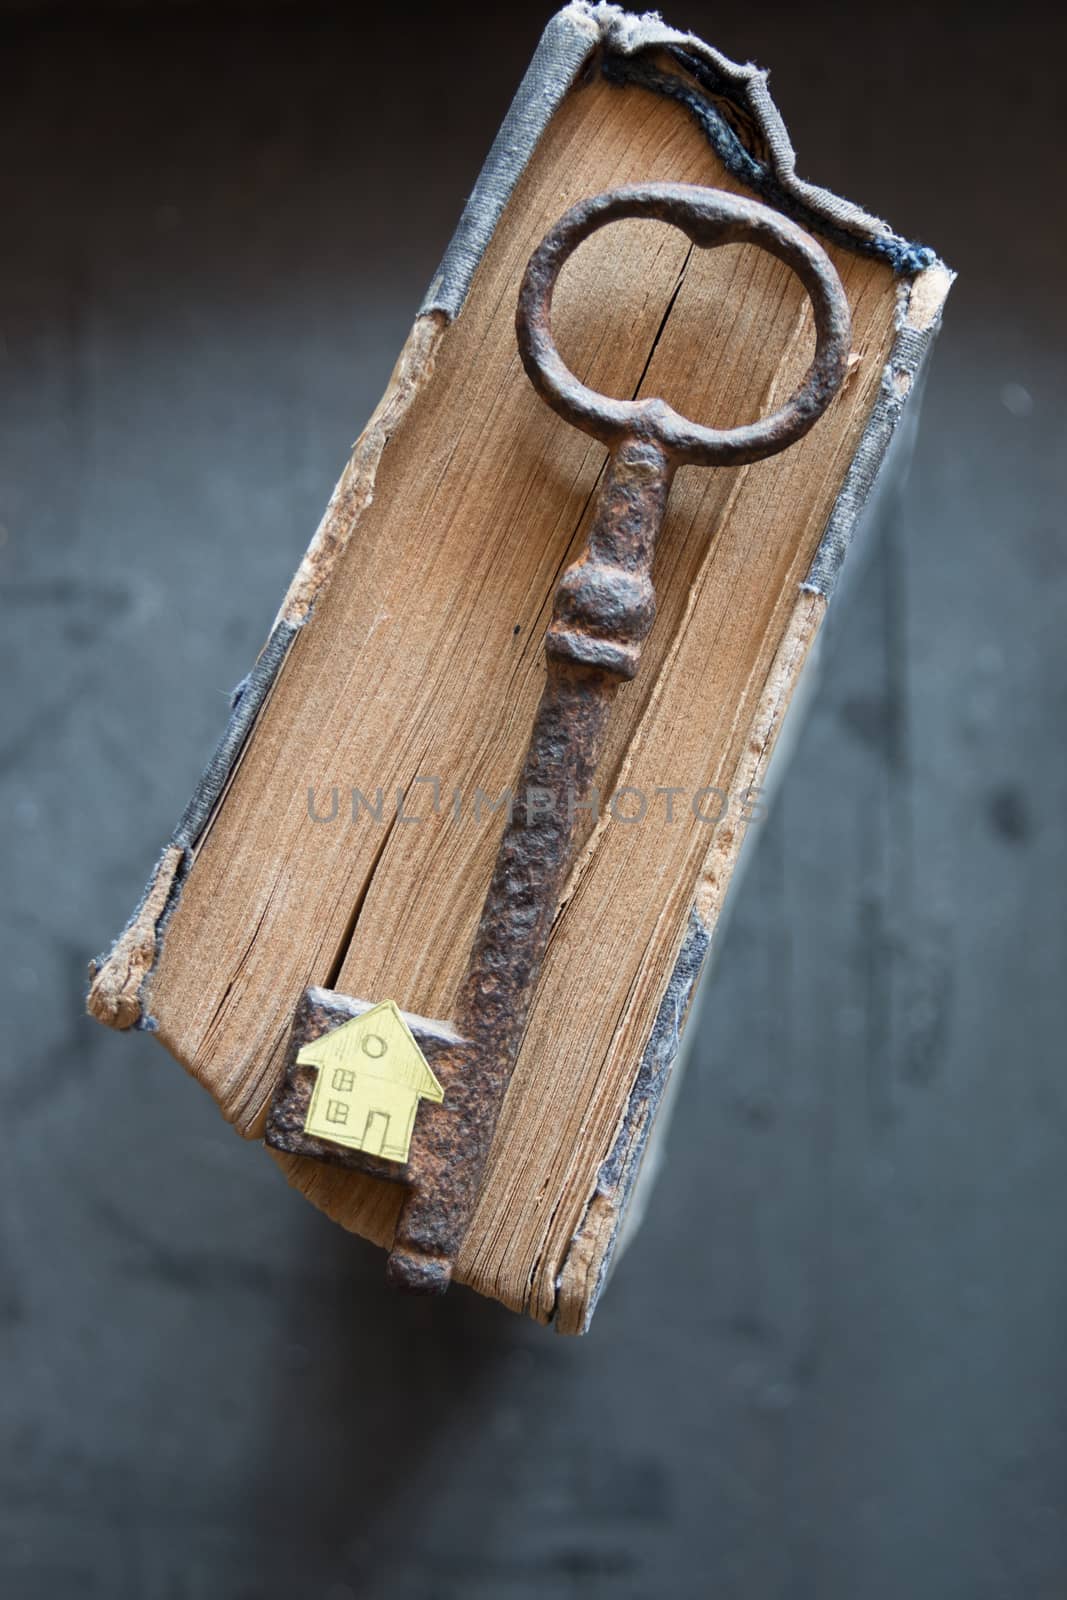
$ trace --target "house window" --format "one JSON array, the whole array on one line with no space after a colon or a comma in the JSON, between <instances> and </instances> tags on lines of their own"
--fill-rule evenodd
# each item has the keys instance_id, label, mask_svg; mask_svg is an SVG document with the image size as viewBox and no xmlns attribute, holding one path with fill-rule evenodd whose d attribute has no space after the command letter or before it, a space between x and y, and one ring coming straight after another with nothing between
<instances>
[{"instance_id":1,"label":"house window","mask_svg":"<svg viewBox=\"0 0 1067 1600\"><path fill-rule=\"evenodd\" d=\"M349 1109L344 1102L336 1100L330 1100L327 1105L326 1112L326 1120L333 1123L346 1124L348 1119Z\"/></svg>"},{"instance_id":2,"label":"house window","mask_svg":"<svg viewBox=\"0 0 1067 1600\"><path fill-rule=\"evenodd\" d=\"M355 1076L354 1071L338 1068L333 1071L332 1078L332 1089L344 1092L350 1092L354 1086Z\"/></svg>"}]
</instances>

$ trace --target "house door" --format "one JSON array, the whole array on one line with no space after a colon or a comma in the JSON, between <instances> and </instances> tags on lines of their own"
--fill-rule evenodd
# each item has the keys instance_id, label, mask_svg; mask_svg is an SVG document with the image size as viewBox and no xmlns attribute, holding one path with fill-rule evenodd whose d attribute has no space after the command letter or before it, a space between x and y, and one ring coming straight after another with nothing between
<instances>
[{"instance_id":1,"label":"house door","mask_svg":"<svg viewBox=\"0 0 1067 1600\"><path fill-rule=\"evenodd\" d=\"M362 1142L362 1149L367 1153L380 1156L388 1130L390 1118L387 1113L380 1111L371 1111L368 1116L364 1131Z\"/></svg>"}]
</instances>

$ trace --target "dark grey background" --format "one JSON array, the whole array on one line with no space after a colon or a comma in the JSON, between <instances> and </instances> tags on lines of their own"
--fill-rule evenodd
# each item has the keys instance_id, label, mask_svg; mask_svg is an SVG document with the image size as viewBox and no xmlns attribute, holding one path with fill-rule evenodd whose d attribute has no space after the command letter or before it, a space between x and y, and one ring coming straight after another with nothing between
<instances>
[{"instance_id":1,"label":"dark grey background","mask_svg":"<svg viewBox=\"0 0 1067 1600\"><path fill-rule=\"evenodd\" d=\"M668 13L733 54L769 63L805 172L934 243L961 273L932 373L917 459L900 516L872 550L827 638L826 679L722 948L659 1192L586 1342L564 1341L460 1290L433 1307L389 1297L378 1254L314 1214L148 1037L109 1034L81 1016L86 957L117 933L222 724L229 690L248 668L355 433L372 406L548 10L537 6L352 9L6 7L3 21L2 538L4 721L2 1392L0 1590L12 1600L341 1600L362 1597L711 1597L741 1600L1057 1600L1067 1593L1067 1096L1063 1087L1066 541L1064 537L1063 30L1048 11L687 4Z\"/></svg>"}]
</instances>

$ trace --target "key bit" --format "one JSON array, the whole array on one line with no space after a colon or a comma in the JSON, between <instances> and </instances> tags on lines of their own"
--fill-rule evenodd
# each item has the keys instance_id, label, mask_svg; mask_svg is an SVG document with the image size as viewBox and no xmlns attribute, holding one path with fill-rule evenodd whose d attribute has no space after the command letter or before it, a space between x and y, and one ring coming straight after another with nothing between
<instances>
[{"instance_id":1,"label":"key bit","mask_svg":"<svg viewBox=\"0 0 1067 1600\"><path fill-rule=\"evenodd\" d=\"M519 295L516 329L523 366L538 394L565 420L600 440L610 452L585 551L560 578L546 640L546 682L451 1023L437 1022L315 987L297 1005L284 1075L275 1095L265 1137L271 1146L398 1181L410 1190L401 1207L387 1269L390 1281L412 1290L437 1294L446 1290L477 1200L496 1123L516 1059L573 851L576 805L593 786L615 692L638 671L641 648L655 617L652 564L674 472L679 465L728 466L754 462L789 447L812 427L841 387L849 354L850 318L840 279L822 248L794 223L755 201L709 188L651 183L612 190L573 206L549 231L529 261ZM656 219L677 226L700 248L736 242L757 245L786 263L801 280L814 309L816 350L804 381L778 411L754 423L720 431L685 419L659 398L619 401L586 388L565 366L554 344L550 319L553 288L566 259L593 231L622 218Z\"/></svg>"}]
</instances>

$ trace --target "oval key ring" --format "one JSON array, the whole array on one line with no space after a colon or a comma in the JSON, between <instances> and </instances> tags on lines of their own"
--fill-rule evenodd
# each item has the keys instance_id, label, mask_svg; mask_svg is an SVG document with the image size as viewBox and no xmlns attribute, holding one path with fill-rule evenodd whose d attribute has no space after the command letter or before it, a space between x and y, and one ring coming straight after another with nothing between
<instances>
[{"instance_id":1,"label":"oval key ring","mask_svg":"<svg viewBox=\"0 0 1067 1600\"><path fill-rule=\"evenodd\" d=\"M798 226L761 203L719 190L689 185L646 183L617 189L575 204L549 231L529 261L520 292L516 322L519 351L526 373L542 398L568 422L613 447L628 437L656 443L676 464L725 465L750 463L781 451L808 431L829 405L844 379L850 347L850 319L847 301L835 268L822 248ZM659 397L624 402L601 394L582 384L562 361L553 339L550 320L553 290L561 268L577 246L599 228L625 217L658 220L677 227L702 249L729 243L752 243L788 264L806 289L814 312L817 350L804 380L780 409L753 423L723 430L707 427L684 418Z\"/></svg>"}]
</instances>

